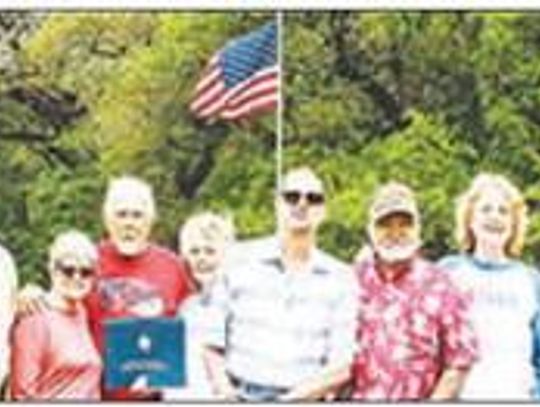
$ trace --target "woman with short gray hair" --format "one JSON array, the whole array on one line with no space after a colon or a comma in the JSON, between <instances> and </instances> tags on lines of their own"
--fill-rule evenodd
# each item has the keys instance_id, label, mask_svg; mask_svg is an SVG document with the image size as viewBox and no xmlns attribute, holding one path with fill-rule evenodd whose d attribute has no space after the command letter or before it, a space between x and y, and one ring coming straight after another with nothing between
<instances>
[{"instance_id":1,"label":"woman with short gray hair","mask_svg":"<svg viewBox=\"0 0 540 407\"><path fill-rule=\"evenodd\" d=\"M46 300L49 306L41 312L22 317L14 326L12 344L10 389L12 397L17 400L98 400L100 396L100 380L102 369L101 359L90 335L86 312L83 302L92 289L96 275L97 253L95 246L87 236L80 232L73 230L58 235L50 247L48 268L51 284Z\"/></svg>"}]
</instances>

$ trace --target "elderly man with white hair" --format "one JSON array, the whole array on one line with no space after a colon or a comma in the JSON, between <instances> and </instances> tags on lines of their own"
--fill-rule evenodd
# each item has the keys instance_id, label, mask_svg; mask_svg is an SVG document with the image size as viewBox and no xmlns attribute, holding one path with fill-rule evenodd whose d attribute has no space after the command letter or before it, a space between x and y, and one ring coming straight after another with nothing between
<instances>
[{"instance_id":1,"label":"elderly man with white hair","mask_svg":"<svg viewBox=\"0 0 540 407\"><path fill-rule=\"evenodd\" d=\"M139 179L128 175L112 180L109 185L103 207L103 214L108 236L99 246L99 273L96 289L88 302L91 326L99 347L103 349L103 323L111 319L129 317L143 317L174 316L182 300L188 295L190 284L187 270L183 262L170 250L155 244L151 241L151 232L156 216L155 202L150 185ZM159 399L161 395L146 390L135 391L128 388L104 392L104 399Z\"/></svg>"}]
</instances>

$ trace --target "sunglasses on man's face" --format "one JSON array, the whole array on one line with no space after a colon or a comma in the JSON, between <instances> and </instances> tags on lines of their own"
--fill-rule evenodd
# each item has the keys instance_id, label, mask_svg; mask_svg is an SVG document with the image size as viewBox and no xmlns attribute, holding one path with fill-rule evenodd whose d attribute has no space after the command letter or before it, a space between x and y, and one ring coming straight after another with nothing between
<instances>
[{"instance_id":1,"label":"sunglasses on man's face","mask_svg":"<svg viewBox=\"0 0 540 407\"><path fill-rule=\"evenodd\" d=\"M324 194L317 192L307 192L305 193L300 191L296 191L290 190L292 191L285 191L281 194L285 202L291 205L297 205L304 196L306 202L310 205L322 205L325 200Z\"/></svg>"},{"instance_id":2,"label":"sunglasses on man's face","mask_svg":"<svg viewBox=\"0 0 540 407\"><path fill-rule=\"evenodd\" d=\"M144 217L145 213L141 210L134 209L132 210L124 209L120 209L115 212L116 217L121 219L125 219L129 217L133 219L140 219Z\"/></svg>"},{"instance_id":3,"label":"sunglasses on man's face","mask_svg":"<svg viewBox=\"0 0 540 407\"><path fill-rule=\"evenodd\" d=\"M71 265L67 265L60 262L57 262L55 265L56 270L60 271L63 275L69 278L73 278L77 274L83 278L89 278L94 276L95 272L94 268L90 267L80 267Z\"/></svg>"}]
</instances>

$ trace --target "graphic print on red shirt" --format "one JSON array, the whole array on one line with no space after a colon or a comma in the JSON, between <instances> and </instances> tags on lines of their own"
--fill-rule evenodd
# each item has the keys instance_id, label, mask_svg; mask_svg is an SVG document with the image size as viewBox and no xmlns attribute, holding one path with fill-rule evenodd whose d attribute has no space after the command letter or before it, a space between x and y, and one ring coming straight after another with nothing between
<instances>
[{"instance_id":1,"label":"graphic print on red shirt","mask_svg":"<svg viewBox=\"0 0 540 407\"><path fill-rule=\"evenodd\" d=\"M180 304L190 294L190 282L187 269L184 262L172 252L167 249L152 245L141 255L130 257L121 256L111 242L103 242L99 248L99 275L95 289L88 301L89 315L93 334L99 349L103 352L103 326L105 321L112 319L131 317L154 317L163 316L174 317ZM141 397L138 393L122 390L113 392L105 392L106 399L136 399Z\"/></svg>"}]
</instances>

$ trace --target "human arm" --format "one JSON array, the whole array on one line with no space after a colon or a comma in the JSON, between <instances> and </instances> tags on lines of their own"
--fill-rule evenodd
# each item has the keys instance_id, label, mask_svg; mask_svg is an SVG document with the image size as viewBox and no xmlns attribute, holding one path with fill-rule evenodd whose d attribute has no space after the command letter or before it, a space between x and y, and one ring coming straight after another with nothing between
<instances>
[{"instance_id":1,"label":"human arm","mask_svg":"<svg viewBox=\"0 0 540 407\"><path fill-rule=\"evenodd\" d=\"M237 392L230 379L226 371L225 357L222 351L216 348L206 346L203 353L204 361L211 387L217 398L230 401L236 400L238 396Z\"/></svg>"},{"instance_id":2,"label":"human arm","mask_svg":"<svg viewBox=\"0 0 540 407\"><path fill-rule=\"evenodd\" d=\"M0 354L0 383L4 381L8 373L9 357L9 336L15 310L15 300L17 285L17 277L15 264L10 254L4 249L0 249L0 271L2 278L0 285L0 341L1 345Z\"/></svg>"},{"instance_id":3,"label":"human arm","mask_svg":"<svg viewBox=\"0 0 540 407\"><path fill-rule=\"evenodd\" d=\"M533 344L532 351L532 364L534 372L534 385L532 393L535 400L540 400L540 312L537 312L532 322L531 331L532 329L532 340Z\"/></svg>"},{"instance_id":4,"label":"human arm","mask_svg":"<svg viewBox=\"0 0 540 407\"><path fill-rule=\"evenodd\" d=\"M314 401L323 399L327 400L334 398L338 392L351 378L351 366L356 347L356 341L355 334L358 315L358 298L357 285L353 275L353 271L347 268L342 271L339 287L331 307L331 321L327 330L325 364L316 375L300 383L282 396L280 400Z\"/></svg>"},{"instance_id":5,"label":"human arm","mask_svg":"<svg viewBox=\"0 0 540 407\"><path fill-rule=\"evenodd\" d=\"M210 292L210 302L206 311L206 317L208 322L207 329L204 335L203 360L207 375L208 381L216 398L227 400L233 400L237 399L237 392L230 379L226 369L226 361L225 357L228 328L228 322L231 317L229 307L229 289L227 276L225 272L218 276Z\"/></svg>"},{"instance_id":6,"label":"human arm","mask_svg":"<svg viewBox=\"0 0 540 407\"><path fill-rule=\"evenodd\" d=\"M16 293L15 300L15 317L18 318L22 316L29 315L40 312L47 308L46 294L44 289L34 284L30 283L23 287L20 291Z\"/></svg>"},{"instance_id":7,"label":"human arm","mask_svg":"<svg viewBox=\"0 0 540 407\"><path fill-rule=\"evenodd\" d=\"M303 382L279 398L280 401L315 401L323 399L328 395L333 396L338 389L348 382L351 376L350 373L350 363L346 363L341 365L333 365L324 367L316 377L307 381Z\"/></svg>"},{"instance_id":8,"label":"human arm","mask_svg":"<svg viewBox=\"0 0 540 407\"><path fill-rule=\"evenodd\" d=\"M533 286L536 302L536 311L531 322L532 350L531 364L532 364L534 372L534 385L532 391L533 399L538 400L540 399L540 276L537 270L533 270L531 271L533 278Z\"/></svg>"},{"instance_id":9,"label":"human arm","mask_svg":"<svg viewBox=\"0 0 540 407\"><path fill-rule=\"evenodd\" d=\"M444 370L434 390L431 395L431 400L443 401L456 399L458 397L464 382L468 373L468 369L449 368Z\"/></svg>"},{"instance_id":10,"label":"human arm","mask_svg":"<svg viewBox=\"0 0 540 407\"><path fill-rule=\"evenodd\" d=\"M442 364L443 369L439 379L435 386L430 398L434 400L448 400L458 398L469 371L479 356L478 342L470 314L471 298L456 288L449 280L448 285L444 293L440 314L440 332Z\"/></svg>"},{"instance_id":11,"label":"human arm","mask_svg":"<svg viewBox=\"0 0 540 407\"><path fill-rule=\"evenodd\" d=\"M40 392L43 383L40 383L43 376L43 369L44 357L49 340L47 328L44 320L40 316L34 315L23 318L15 323L12 336L12 341L10 387L11 397L16 400L29 399L37 399L43 396Z\"/></svg>"}]
</instances>

